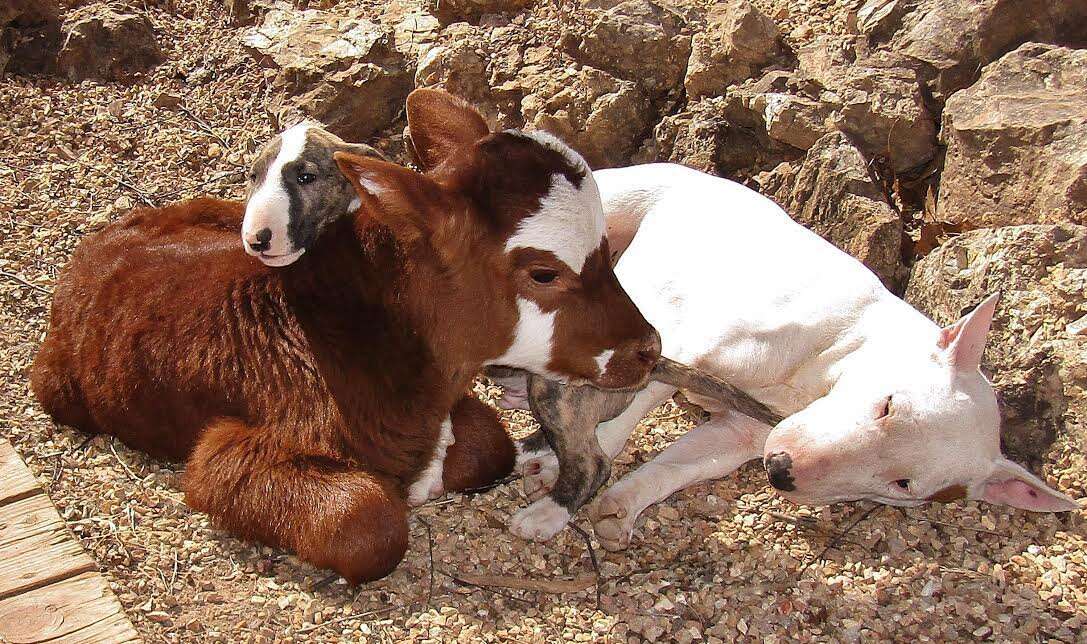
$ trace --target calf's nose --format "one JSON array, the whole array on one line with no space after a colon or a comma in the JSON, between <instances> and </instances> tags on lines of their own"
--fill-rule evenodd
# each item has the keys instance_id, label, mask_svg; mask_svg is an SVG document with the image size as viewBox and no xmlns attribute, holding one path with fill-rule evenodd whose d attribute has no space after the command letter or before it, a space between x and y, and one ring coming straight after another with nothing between
<instances>
[{"instance_id":1,"label":"calf's nose","mask_svg":"<svg viewBox=\"0 0 1087 644\"><path fill-rule=\"evenodd\" d=\"M272 232L270 228L265 227L247 239L247 243L250 249L256 252L263 252L268 250L271 245Z\"/></svg>"},{"instance_id":2,"label":"calf's nose","mask_svg":"<svg viewBox=\"0 0 1087 644\"><path fill-rule=\"evenodd\" d=\"M770 484L775 488L782 491L793 491L796 489L793 478L790 473L790 469L792 465L792 460L788 453L782 452L769 454L764 460L764 466L767 473Z\"/></svg>"}]
</instances>

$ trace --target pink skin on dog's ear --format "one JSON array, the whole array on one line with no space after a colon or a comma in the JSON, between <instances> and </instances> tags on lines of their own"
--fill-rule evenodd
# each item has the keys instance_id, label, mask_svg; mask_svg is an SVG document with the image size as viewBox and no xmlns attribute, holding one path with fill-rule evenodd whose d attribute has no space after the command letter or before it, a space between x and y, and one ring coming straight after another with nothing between
<instances>
[{"instance_id":1,"label":"pink skin on dog's ear","mask_svg":"<svg viewBox=\"0 0 1087 644\"><path fill-rule=\"evenodd\" d=\"M949 363L960 369L973 370L979 367L985 346L985 342L999 298L999 292L988 297L971 312L952 325L942 329L938 343L940 348L949 352Z\"/></svg>"},{"instance_id":2,"label":"pink skin on dog's ear","mask_svg":"<svg viewBox=\"0 0 1087 644\"><path fill-rule=\"evenodd\" d=\"M994 469L984 484L980 500L995 504L1001 504L1036 512L1059 512L1076 510L1082 508L1078 502L1065 495L1050 488L1043 482L1021 466L1005 458L1000 458L995 461Z\"/></svg>"}]
</instances>

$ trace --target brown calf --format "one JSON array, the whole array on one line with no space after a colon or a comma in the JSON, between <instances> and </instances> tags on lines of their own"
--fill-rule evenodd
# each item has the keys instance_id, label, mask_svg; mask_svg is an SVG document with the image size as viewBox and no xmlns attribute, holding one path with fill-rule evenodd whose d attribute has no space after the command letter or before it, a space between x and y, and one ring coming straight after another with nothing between
<instances>
[{"instance_id":1,"label":"brown calf","mask_svg":"<svg viewBox=\"0 0 1087 644\"><path fill-rule=\"evenodd\" d=\"M49 333L34 363L31 386L54 419L89 432L110 434L154 455L189 459L183 484L188 502L237 535L288 548L317 565L331 567L353 583L384 576L396 566L407 547L407 491L436 470L448 490L482 485L512 468L513 448L494 412L464 394L484 363L500 362L573 381L625 387L642 385L659 355L659 339L618 286L609 266L577 261L556 239L595 250L605 244L595 185L582 160L559 143L514 133L490 134L476 111L440 92L418 92L409 99L409 123L418 136L451 153L449 162L428 176L382 161L337 152L336 161L358 190L361 206L355 214L328 222L305 256L282 268L270 268L243 253L237 236L244 205L205 198L158 210L138 210L83 241L57 285ZM590 314L561 315L568 303L581 303ZM539 272L569 269L561 281ZM550 288L565 290L564 297L547 297Z\"/></svg>"}]
</instances>

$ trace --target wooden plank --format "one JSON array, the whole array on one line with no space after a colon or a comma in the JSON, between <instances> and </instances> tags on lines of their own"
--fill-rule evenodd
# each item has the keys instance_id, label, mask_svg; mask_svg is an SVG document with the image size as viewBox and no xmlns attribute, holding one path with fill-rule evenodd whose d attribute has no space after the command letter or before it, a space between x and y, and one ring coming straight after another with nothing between
<instances>
[{"instance_id":1,"label":"wooden plank","mask_svg":"<svg viewBox=\"0 0 1087 644\"><path fill-rule=\"evenodd\" d=\"M11 444L6 440L0 439L0 506L30 496L39 492L39 485L18 455Z\"/></svg>"},{"instance_id":2,"label":"wooden plank","mask_svg":"<svg viewBox=\"0 0 1087 644\"><path fill-rule=\"evenodd\" d=\"M43 642L125 642L138 641L138 634L125 616L119 603L102 577L89 572L0 601L0 642L27 644Z\"/></svg>"},{"instance_id":3,"label":"wooden plank","mask_svg":"<svg viewBox=\"0 0 1087 644\"><path fill-rule=\"evenodd\" d=\"M35 508L33 503L19 502L0 507L0 524L16 527L5 536L5 542L0 551L0 599L5 598L95 569L95 564L83 551L82 547L72 536L54 510L52 517L43 514Z\"/></svg>"},{"instance_id":4,"label":"wooden plank","mask_svg":"<svg viewBox=\"0 0 1087 644\"><path fill-rule=\"evenodd\" d=\"M42 534L64 531L66 527L48 497L43 494L39 493L24 499L12 502L0 509L0 531L0 552L5 552L6 546L14 544L20 540Z\"/></svg>"}]
</instances>

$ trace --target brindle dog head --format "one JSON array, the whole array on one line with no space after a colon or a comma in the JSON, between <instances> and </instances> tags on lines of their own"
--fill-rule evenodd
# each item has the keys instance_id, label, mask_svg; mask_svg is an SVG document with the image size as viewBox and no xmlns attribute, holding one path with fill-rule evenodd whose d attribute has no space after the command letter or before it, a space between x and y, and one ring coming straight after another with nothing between
<instances>
[{"instance_id":1,"label":"brindle dog head","mask_svg":"<svg viewBox=\"0 0 1087 644\"><path fill-rule=\"evenodd\" d=\"M249 196L242 228L242 239L245 251L271 266L285 266L295 261L311 246L328 223L359 208L360 202L352 185L341 172L333 157L338 151L383 158L379 152L367 145L347 143L313 123L303 122L288 129L264 146L253 164L249 177Z\"/></svg>"}]
</instances>

